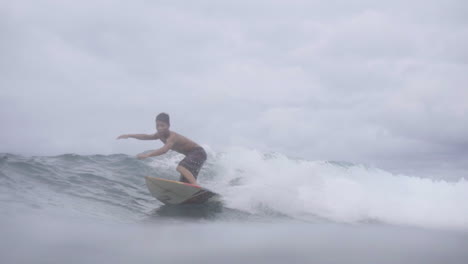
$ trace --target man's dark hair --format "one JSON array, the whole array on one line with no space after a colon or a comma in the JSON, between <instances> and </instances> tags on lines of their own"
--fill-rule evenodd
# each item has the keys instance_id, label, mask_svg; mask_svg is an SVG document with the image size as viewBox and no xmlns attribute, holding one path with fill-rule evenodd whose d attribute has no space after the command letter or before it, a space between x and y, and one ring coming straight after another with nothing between
<instances>
[{"instance_id":1,"label":"man's dark hair","mask_svg":"<svg viewBox=\"0 0 468 264\"><path fill-rule=\"evenodd\" d=\"M161 121L167 123L169 126L170 124L170 119L168 114L166 113L161 113L157 115L156 120L157 121Z\"/></svg>"}]
</instances>

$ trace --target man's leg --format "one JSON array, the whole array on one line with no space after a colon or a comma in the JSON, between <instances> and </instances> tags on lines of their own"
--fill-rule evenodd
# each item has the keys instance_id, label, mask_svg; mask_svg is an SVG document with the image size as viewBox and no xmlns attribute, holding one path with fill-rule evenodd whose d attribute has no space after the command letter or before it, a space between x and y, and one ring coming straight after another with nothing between
<instances>
[{"instance_id":1,"label":"man's leg","mask_svg":"<svg viewBox=\"0 0 468 264\"><path fill-rule=\"evenodd\" d=\"M176 169L178 172L182 174L182 176L186 178L189 183L196 185L198 185L195 178L191 172L187 169L184 167L179 165Z\"/></svg>"}]
</instances>

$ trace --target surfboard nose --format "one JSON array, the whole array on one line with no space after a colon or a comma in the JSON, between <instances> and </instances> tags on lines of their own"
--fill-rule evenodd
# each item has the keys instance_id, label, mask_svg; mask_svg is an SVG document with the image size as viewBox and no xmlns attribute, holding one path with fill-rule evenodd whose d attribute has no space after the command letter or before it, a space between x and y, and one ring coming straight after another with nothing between
<instances>
[{"instance_id":1,"label":"surfboard nose","mask_svg":"<svg viewBox=\"0 0 468 264\"><path fill-rule=\"evenodd\" d=\"M162 202L166 204L198 203L204 203L212 197L217 195L217 194L209 190L196 185L170 180L148 176L145 176L146 184L151 194L156 198Z\"/></svg>"}]
</instances>

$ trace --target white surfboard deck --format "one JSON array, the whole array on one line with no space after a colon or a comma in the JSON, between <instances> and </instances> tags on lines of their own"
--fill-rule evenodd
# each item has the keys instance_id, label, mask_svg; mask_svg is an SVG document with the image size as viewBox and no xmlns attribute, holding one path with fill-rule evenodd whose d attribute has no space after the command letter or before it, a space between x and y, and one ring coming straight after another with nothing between
<instances>
[{"instance_id":1,"label":"white surfboard deck","mask_svg":"<svg viewBox=\"0 0 468 264\"><path fill-rule=\"evenodd\" d=\"M203 203L216 197L219 197L219 195L205 188L195 185L187 183L148 176L145 176L146 184L149 190L154 197L165 204L177 205L180 204L196 204Z\"/></svg>"}]
</instances>

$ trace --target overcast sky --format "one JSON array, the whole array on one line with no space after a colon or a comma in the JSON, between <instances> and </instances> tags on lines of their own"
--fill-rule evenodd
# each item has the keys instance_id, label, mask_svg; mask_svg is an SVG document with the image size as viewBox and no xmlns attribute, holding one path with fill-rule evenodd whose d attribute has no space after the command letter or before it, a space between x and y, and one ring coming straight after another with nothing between
<instances>
[{"instance_id":1,"label":"overcast sky","mask_svg":"<svg viewBox=\"0 0 468 264\"><path fill-rule=\"evenodd\" d=\"M117 136L124 133L155 133L154 117L161 111L171 114L172 129L217 151L236 146L279 152L291 156L314 160L340 160L362 163L395 170L419 171L429 167L438 170L467 171L468 164L468 1L456 1L369 1L215 1L5 1L0 1L0 151L28 155L136 153L161 146L160 142L116 141Z\"/></svg>"}]
</instances>

